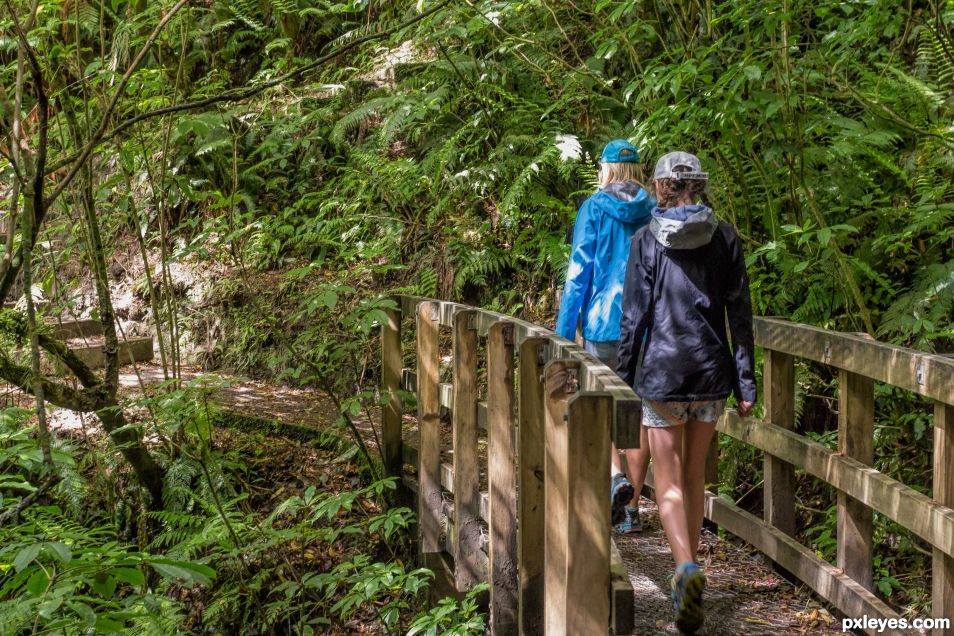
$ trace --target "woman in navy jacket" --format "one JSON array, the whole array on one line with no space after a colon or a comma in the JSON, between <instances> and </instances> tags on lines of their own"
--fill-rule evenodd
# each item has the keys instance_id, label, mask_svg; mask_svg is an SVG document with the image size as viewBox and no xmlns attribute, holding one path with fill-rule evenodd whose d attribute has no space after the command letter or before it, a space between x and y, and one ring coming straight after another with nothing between
<instances>
[{"instance_id":1,"label":"woman in navy jacket","mask_svg":"<svg viewBox=\"0 0 954 636\"><path fill-rule=\"evenodd\" d=\"M697 203L708 179L695 155L677 151L659 158L653 176L659 206L653 210L651 223L633 237L626 270L617 371L643 399L643 425L648 433L660 517L677 566L671 587L677 626L682 633L695 633L704 623L702 598L705 576L695 562L703 518L705 459L716 425L731 392L737 396L739 413L746 417L756 399L752 313L745 262L738 235L731 225L717 221L711 208ZM637 372L640 349L645 349L641 369Z\"/></svg>"}]
</instances>

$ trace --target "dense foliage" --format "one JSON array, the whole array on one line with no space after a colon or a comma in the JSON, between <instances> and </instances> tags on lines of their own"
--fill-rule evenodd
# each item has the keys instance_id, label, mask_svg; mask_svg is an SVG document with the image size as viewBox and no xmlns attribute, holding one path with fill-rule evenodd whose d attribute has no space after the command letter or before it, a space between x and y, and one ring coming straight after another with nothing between
<instances>
[{"instance_id":1,"label":"dense foliage","mask_svg":"<svg viewBox=\"0 0 954 636\"><path fill-rule=\"evenodd\" d=\"M197 362L318 387L332 397L353 437L364 443L355 421L376 407L373 329L389 306L386 293L402 291L471 302L545 323L552 320L576 202L594 188L596 152L612 136L633 138L648 164L675 147L696 152L712 175L709 197L720 216L736 224L745 242L757 311L931 351L954 351L954 5L948 2L762 0L662 2L648 0L415 2L275 0L8 2L0 10L0 100L4 138L0 146L6 258L0 265L0 293L13 300L25 288L26 310L0 313L3 346L29 348L33 355L0 358L0 377L60 406L97 413L147 491L148 531L131 553L109 511L63 507L66 461L46 431L41 407L36 467L14 452L0 462L19 481L0 484L7 505L39 487L51 500L25 511L3 556L17 574L0 575L0 597L60 598L63 603L39 615L53 623L69 610L100 627L144 620L142 611L181 624L188 612L141 582L147 576L209 585L204 564L223 556L235 579L215 602L232 610L251 584L234 552L252 538L262 547L288 529L251 520L237 489L216 504L193 473L188 496L169 486L196 441L156 426L164 450L142 443L142 428L126 423L116 392L114 365L100 379L69 356L38 327L36 313L66 311L75 281L95 279L96 315L112 325L110 269L121 254L141 255L142 273L135 282L171 378L193 349ZM878 388L878 468L908 483L930 488L931 413L909 395ZM924 608L924 548L890 523L878 524L877 586L884 595L917 611ZM832 444L830 399L838 381L824 368L798 367L800 427ZM805 479L800 488L801 527L820 554L832 555L832 495ZM745 503L756 502L760 477L745 450L732 447L721 467ZM303 491L285 503L303 540L318 540L321 497ZM101 578L82 569L93 553L114 565L113 583L143 592L106 603ZM216 272L209 293L198 303L173 280L182 266ZM67 364L82 388L39 378L39 349ZM217 525L202 544L182 544L199 531L180 517L185 500L209 513L195 522ZM320 574L283 588L287 604L330 588ZM268 597L252 609L264 630L288 607ZM358 573L377 565L342 556L339 577L359 590ZM28 442L18 423L1 445L6 450ZM89 599L54 595L78 584ZM403 571L387 574L393 583L418 574ZM365 451L373 484L378 461ZM135 487L118 497L139 503ZM91 455L119 461L102 448ZM55 498L47 475L58 474ZM34 295L52 302L37 310Z\"/></svg>"}]
</instances>

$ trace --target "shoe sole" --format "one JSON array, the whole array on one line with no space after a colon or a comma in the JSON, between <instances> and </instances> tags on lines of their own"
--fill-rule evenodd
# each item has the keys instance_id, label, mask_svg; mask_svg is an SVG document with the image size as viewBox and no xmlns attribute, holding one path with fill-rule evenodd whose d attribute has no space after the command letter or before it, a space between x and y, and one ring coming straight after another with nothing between
<instances>
[{"instance_id":1,"label":"shoe sole","mask_svg":"<svg viewBox=\"0 0 954 636\"><path fill-rule=\"evenodd\" d=\"M611 509L611 525L615 526L620 524L625 518L625 507L633 498L635 490L631 484L626 483L619 486L616 491L613 497Z\"/></svg>"},{"instance_id":2,"label":"shoe sole","mask_svg":"<svg viewBox=\"0 0 954 636\"><path fill-rule=\"evenodd\" d=\"M702 605L702 598L706 584L705 576L699 572L689 576L686 582L682 596L682 605L677 611L676 625L681 634L694 634L703 626L705 619L704 611Z\"/></svg>"}]
</instances>

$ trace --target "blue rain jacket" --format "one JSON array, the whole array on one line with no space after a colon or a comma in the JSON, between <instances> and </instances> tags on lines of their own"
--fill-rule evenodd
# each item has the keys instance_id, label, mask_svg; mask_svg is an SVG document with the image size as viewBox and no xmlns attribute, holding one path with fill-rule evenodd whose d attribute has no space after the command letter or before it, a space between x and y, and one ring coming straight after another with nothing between
<instances>
[{"instance_id":1,"label":"blue rain jacket","mask_svg":"<svg viewBox=\"0 0 954 636\"><path fill-rule=\"evenodd\" d=\"M598 342L617 341L620 336L621 300L631 237L650 220L655 201L645 190L632 183L613 183L589 197L580 207L574 229L571 253L562 300L555 329L557 334L569 340L575 339L577 321L581 318L583 335L586 340Z\"/></svg>"}]
</instances>

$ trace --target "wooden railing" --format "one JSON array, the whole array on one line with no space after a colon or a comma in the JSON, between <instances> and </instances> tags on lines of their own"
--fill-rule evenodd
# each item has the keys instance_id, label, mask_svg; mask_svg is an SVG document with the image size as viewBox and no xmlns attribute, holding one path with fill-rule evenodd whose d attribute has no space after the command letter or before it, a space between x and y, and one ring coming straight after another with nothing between
<instances>
[{"instance_id":1,"label":"wooden railing","mask_svg":"<svg viewBox=\"0 0 954 636\"><path fill-rule=\"evenodd\" d=\"M611 541L608 514L609 439L624 449L638 444L639 403L634 393L610 370L579 347L538 326L505 315L448 302L401 296L382 333L382 388L392 396L383 414L383 448L389 474L401 475L404 462L417 468L416 476L402 475L417 502L421 553L432 567L446 571L459 592L482 580L489 581L492 634L560 634L631 633L633 615L633 594ZM954 618L954 406L954 360L879 343L862 336L831 332L778 319L756 318L756 343L765 350L764 386L765 420L741 419L731 410L719 421L718 430L764 451L764 520L709 492L706 517L756 547L850 617L900 618L872 592L872 510L894 520L933 546L933 616ZM893 385L935 400L934 497L929 497L873 469L874 382ZM795 357L839 368L839 425L837 453L795 432ZM795 539L795 472L796 467L838 489L837 563L829 564ZM417 445L404 441L399 388L417 394ZM414 319L416 370L405 369L401 342L402 318ZM441 383L439 328L452 329L451 383ZM441 408L451 413L451 444L441 444ZM482 431L487 434L487 461L478 450ZM441 461L442 445L453 454L450 462ZM487 490L480 491L481 469L487 476Z\"/></svg>"},{"instance_id":2,"label":"wooden railing","mask_svg":"<svg viewBox=\"0 0 954 636\"><path fill-rule=\"evenodd\" d=\"M639 401L616 374L574 344L545 329L507 316L454 303L399 296L400 311L392 312L382 334L382 388L392 396L383 414L383 444L388 473L401 476L404 461L416 467L417 474L403 479L417 499L420 551L430 567L449 573L458 592L486 579L490 584L491 634L629 634L632 630L634 594L609 538L609 452L611 436L624 448L638 444ZM400 388L415 392L417 399L417 444L403 442ZM402 318L414 318L416 370L405 369L401 344ZM441 383L439 328L452 330L451 383ZM442 407L451 414L450 445L441 443ZM479 449L482 432L487 438L486 461ZM486 475L487 490L480 491L481 472ZM450 450L451 462L442 461L442 450ZM480 391L480 375L486 376L485 391Z\"/></svg>"}]
</instances>

